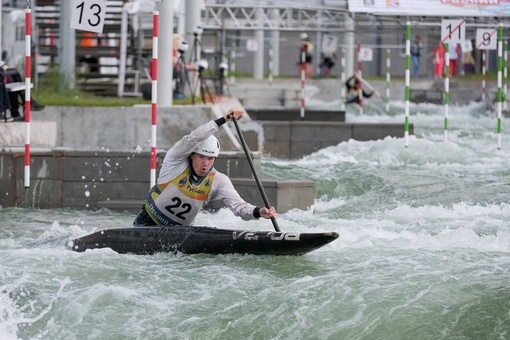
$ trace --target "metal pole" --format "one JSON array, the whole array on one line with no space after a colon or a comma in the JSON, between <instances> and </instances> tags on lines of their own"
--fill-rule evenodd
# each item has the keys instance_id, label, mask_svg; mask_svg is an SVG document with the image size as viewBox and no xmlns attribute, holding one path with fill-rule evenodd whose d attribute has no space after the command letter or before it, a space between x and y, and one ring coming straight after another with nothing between
<instances>
[{"instance_id":1,"label":"metal pole","mask_svg":"<svg viewBox=\"0 0 510 340\"><path fill-rule=\"evenodd\" d=\"M173 102L173 66L173 44L174 22L173 0L166 0L156 4L158 4L159 9L159 16L165 19L160 21L158 31L161 32L161 39L158 39L158 59L161 64L167 66L164 68L158 68L158 73L157 77L158 81L157 91L158 103L159 106L172 106Z\"/></svg>"},{"instance_id":2,"label":"metal pole","mask_svg":"<svg viewBox=\"0 0 510 340\"><path fill-rule=\"evenodd\" d=\"M71 24L71 15L72 7L71 9L72 1L62 1L60 11L61 15L59 27L60 35L58 50L59 52L58 56L60 63L60 68L62 73L63 81L60 85L62 89L66 90L75 88L75 75L76 53L76 48L75 29L70 28Z\"/></svg>"}]
</instances>

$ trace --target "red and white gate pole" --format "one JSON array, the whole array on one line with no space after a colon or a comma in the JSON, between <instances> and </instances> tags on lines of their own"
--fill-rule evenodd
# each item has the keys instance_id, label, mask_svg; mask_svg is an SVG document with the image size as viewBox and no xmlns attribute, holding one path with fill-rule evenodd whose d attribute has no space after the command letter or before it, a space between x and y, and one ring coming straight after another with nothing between
<instances>
[{"instance_id":1,"label":"red and white gate pole","mask_svg":"<svg viewBox=\"0 0 510 340\"><path fill-rule=\"evenodd\" d=\"M159 27L159 12L155 11L153 15L153 40L152 57L153 57L151 69L152 84L151 101L152 118L151 129L151 148L150 171L150 186L151 188L155 185L156 181L156 165L157 152L156 148L157 128L157 88L158 66L158 49Z\"/></svg>"},{"instance_id":2,"label":"red and white gate pole","mask_svg":"<svg viewBox=\"0 0 510 340\"><path fill-rule=\"evenodd\" d=\"M305 115L305 89L306 69L306 45L302 43L301 52L301 103L300 114L300 118L303 119Z\"/></svg>"},{"instance_id":3,"label":"red and white gate pole","mask_svg":"<svg viewBox=\"0 0 510 340\"><path fill-rule=\"evenodd\" d=\"M30 188L30 168L31 164L30 149L30 136L31 130L30 126L31 100L31 52L31 9L27 8L25 12L25 33L26 31L25 40L25 113L24 111L26 130L25 142L24 175L24 184L25 188Z\"/></svg>"},{"instance_id":4,"label":"red and white gate pole","mask_svg":"<svg viewBox=\"0 0 510 340\"><path fill-rule=\"evenodd\" d=\"M485 102L486 96L486 73L487 67L486 69L487 61L487 50L483 49L485 50L482 50L482 101Z\"/></svg>"}]
</instances>

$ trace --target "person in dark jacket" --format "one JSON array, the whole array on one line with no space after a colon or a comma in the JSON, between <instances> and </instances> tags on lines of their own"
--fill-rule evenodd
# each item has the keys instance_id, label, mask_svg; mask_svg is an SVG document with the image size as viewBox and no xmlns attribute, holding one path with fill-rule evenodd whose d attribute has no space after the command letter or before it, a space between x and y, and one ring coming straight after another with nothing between
<instances>
[{"instance_id":1,"label":"person in dark jacket","mask_svg":"<svg viewBox=\"0 0 510 340\"><path fill-rule=\"evenodd\" d=\"M25 116L20 113L20 105L24 110L25 98L25 90L19 91L9 91L8 95L10 103L10 107L11 117L15 120L23 120ZM20 73L16 68L9 68L5 65L4 67L5 71L4 79L6 84L13 83L24 83ZM30 104L31 111L39 111L43 110L46 106L40 104L31 97L31 106Z\"/></svg>"},{"instance_id":2,"label":"person in dark jacket","mask_svg":"<svg viewBox=\"0 0 510 340\"><path fill-rule=\"evenodd\" d=\"M11 107L10 103L9 98L5 84L5 75L4 62L0 60L0 122L4 122L13 121L12 117L7 117L7 112Z\"/></svg>"}]
</instances>

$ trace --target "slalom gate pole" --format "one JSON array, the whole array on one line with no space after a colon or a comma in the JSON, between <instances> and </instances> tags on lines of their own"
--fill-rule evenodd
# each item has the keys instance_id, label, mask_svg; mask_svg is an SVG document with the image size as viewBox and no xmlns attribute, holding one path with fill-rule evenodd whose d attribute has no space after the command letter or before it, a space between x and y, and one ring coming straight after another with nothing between
<instances>
[{"instance_id":1,"label":"slalom gate pole","mask_svg":"<svg viewBox=\"0 0 510 340\"><path fill-rule=\"evenodd\" d=\"M497 68L498 66L497 89L497 121L498 149L501 149L502 138L501 134L502 120L502 64L503 42L503 24L499 22L498 33L498 38L497 42L498 46L498 61Z\"/></svg>"},{"instance_id":2,"label":"slalom gate pole","mask_svg":"<svg viewBox=\"0 0 510 340\"><path fill-rule=\"evenodd\" d=\"M503 65L503 109L505 110L507 109L508 95L507 97L508 91L507 82L508 80L508 76L507 78L508 72L508 66L507 68L508 62L508 43L505 39L504 44Z\"/></svg>"},{"instance_id":3,"label":"slalom gate pole","mask_svg":"<svg viewBox=\"0 0 510 340\"><path fill-rule=\"evenodd\" d=\"M31 73L31 14L30 1L27 1L27 8L25 11L25 112L24 114L26 131L25 140L24 169L24 188L30 188L31 158L30 144L31 142Z\"/></svg>"},{"instance_id":4,"label":"slalom gate pole","mask_svg":"<svg viewBox=\"0 0 510 340\"><path fill-rule=\"evenodd\" d=\"M300 115L301 119L303 119L305 114L305 89L306 67L306 49L305 44L302 44L301 51L301 63L300 67L301 79L301 102Z\"/></svg>"},{"instance_id":5,"label":"slalom gate pole","mask_svg":"<svg viewBox=\"0 0 510 340\"><path fill-rule=\"evenodd\" d=\"M386 105L386 112L389 113L390 111L390 95L391 89L390 91L391 79L391 50L387 48L386 59L386 99L385 97Z\"/></svg>"},{"instance_id":6,"label":"slalom gate pole","mask_svg":"<svg viewBox=\"0 0 510 340\"><path fill-rule=\"evenodd\" d=\"M359 114L363 116L363 98L362 87L362 83L361 81L357 83L358 94L359 100ZM358 41L357 45L357 49L358 67L358 74L361 79L362 77L362 69L361 50L361 45Z\"/></svg>"},{"instance_id":7,"label":"slalom gate pole","mask_svg":"<svg viewBox=\"0 0 510 340\"><path fill-rule=\"evenodd\" d=\"M341 111L345 111L346 94L346 90L345 86L346 78L345 70L346 62L345 57L346 51L345 53L345 48L342 48L341 53L341 103Z\"/></svg>"},{"instance_id":8,"label":"slalom gate pole","mask_svg":"<svg viewBox=\"0 0 510 340\"><path fill-rule=\"evenodd\" d=\"M485 49L483 50L482 51L482 101L486 102L485 101L486 97L486 83L487 55L487 50Z\"/></svg>"},{"instance_id":9,"label":"slalom gate pole","mask_svg":"<svg viewBox=\"0 0 510 340\"><path fill-rule=\"evenodd\" d=\"M409 143L409 116L410 94L410 46L411 28L411 24L409 20L406 23L406 51L405 49L406 57L405 83L405 116L404 133L405 147L408 147Z\"/></svg>"},{"instance_id":10,"label":"slalom gate pole","mask_svg":"<svg viewBox=\"0 0 510 340\"><path fill-rule=\"evenodd\" d=\"M159 12L155 11L153 14L153 30L152 67L151 71L152 81L151 106L151 148L150 171L150 186L151 188L155 185L156 181L156 159L157 153L156 149L157 127L157 97L158 85L157 81L158 75L158 54L159 32Z\"/></svg>"},{"instance_id":11,"label":"slalom gate pole","mask_svg":"<svg viewBox=\"0 0 510 340\"><path fill-rule=\"evenodd\" d=\"M445 43L445 65L444 88L445 88L444 95L444 99L443 97L444 103L444 141L448 141L448 126L449 104L449 91L450 69L450 65L449 67L450 60L449 47L449 43Z\"/></svg>"}]
</instances>

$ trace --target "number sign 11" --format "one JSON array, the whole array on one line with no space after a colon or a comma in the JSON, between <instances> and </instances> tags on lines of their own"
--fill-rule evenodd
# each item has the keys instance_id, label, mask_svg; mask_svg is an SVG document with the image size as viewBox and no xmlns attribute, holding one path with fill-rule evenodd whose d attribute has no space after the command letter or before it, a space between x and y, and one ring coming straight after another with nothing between
<instances>
[{"instance_id":1,"label":"number sign 11","mask_svg":"<svg viewBox=\"0 0 510 340\"><path fill-rule=\"evenodd\" d=\"M106 6L107 0L73 0L71 20L71 28L98 33L102 33L105 20Z\"/></svg>"},{"instance_id":2,"label":"number sign 11","mask_svg":"<svg viewBox=\"0 0 510 340\"><path fill-rule=\"evenodd\" d=\"M441 25L441 41L444 43L462 43L465 39L465 20L442 20Z\"/></svg>"}]
</instances>

